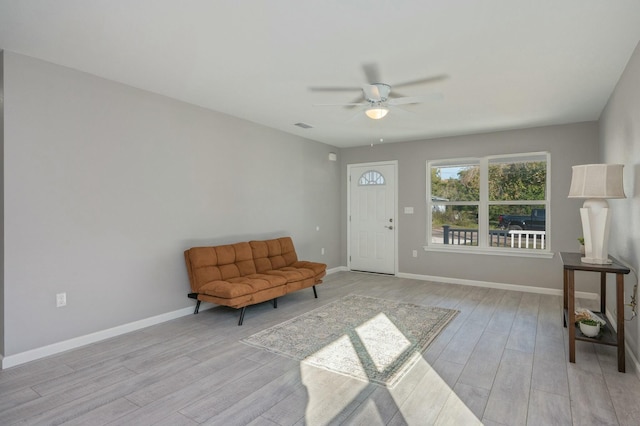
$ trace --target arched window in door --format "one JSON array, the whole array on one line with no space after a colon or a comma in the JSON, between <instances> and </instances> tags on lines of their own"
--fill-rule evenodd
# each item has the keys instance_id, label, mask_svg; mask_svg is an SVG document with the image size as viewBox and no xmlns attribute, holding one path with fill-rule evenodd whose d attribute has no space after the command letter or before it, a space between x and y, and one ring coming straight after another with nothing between
<instances>
[{"instance_id":1,"label":"arched window in door","mask_svg":"<svg viewBox=\"0 0 640 426\"><path fill-rule=\"evenodd\" d=\"M377 171L373 170L370 170L363 173L359 179L358 184L362 186L369 185L385 185L385 179L383 175Z\"/></svg>"}]
</instances>

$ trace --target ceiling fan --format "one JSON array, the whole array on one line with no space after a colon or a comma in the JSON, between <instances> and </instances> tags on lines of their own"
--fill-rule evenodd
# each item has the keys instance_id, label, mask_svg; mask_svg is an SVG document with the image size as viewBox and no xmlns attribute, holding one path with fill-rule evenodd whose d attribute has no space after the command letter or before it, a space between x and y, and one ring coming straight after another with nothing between
<instances>
[{"instance_id":1,"label":"ceiling fan","mask_svg":"<svg viewBox=\"0 0 640 426\"><path fill-rule=\"evenodd\" d=\"M379 70L377 64L373 63L365 63L363 68L368 84L358 87L309 87L313 91L335 92L350 91L362 91L361 95L350 103L336 104L317 104L314 106L337 106L354 107L361 106L365 107L365 114L372 119L380 119L386 116L390 109L402 105L416 104L431 100L442 99L442 94L436 93L426 96L404 96L392 91L392 86L388 84L380 82ZM393 87L400 87L437 82L446 79L447 75L438 75L404 82L392 85Z\"/></svg>"}]
</instances>

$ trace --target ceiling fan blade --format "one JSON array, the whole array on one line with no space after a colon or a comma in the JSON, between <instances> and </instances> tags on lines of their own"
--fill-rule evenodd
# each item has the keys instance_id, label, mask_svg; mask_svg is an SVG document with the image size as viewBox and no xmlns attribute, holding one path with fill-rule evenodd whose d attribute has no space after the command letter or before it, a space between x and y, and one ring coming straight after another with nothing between
<instances>
[{"instance_id":1,"label":"ceiling fan blade","mask_svg":"<svg viewBox=\"0 0 640 426\"><path fill-rule=\"evenodd\" d=\"M444 80L448 78L448 75L444 74L440 75L413 80L395 84L394 83L393 87L403 87L413 85L421 84L432 83Z\"/></svg>"},{"instance_id":2,"label":"ceiling fan blade","mask_svg":"<svg viewBox=\"0 0 640 426\"><path fill-rule=\"evenodd\" d=\"M361 88L364 92L366 100L367 99L375 101L380 101L382 100L380 91L377 85L366 85Z\"/></svg>"},{"instance_id":3,"label":"ceiling fan blade","mask_svg":"<svg viewBox=\"0 0 640 426\"><path fill-rule=\"evenodd\" d=\"M335 106L355 107L356 106L365 106L369 104L365 103L334 103L332 104L312 104L313 107Z\"/></svg>"},{"instance_id":4,"label":"ceiling fan blade","mask_svg":"<svg viewBox=\"0 0 640 426\"><path fill-rule=\"evenodd\" d=\"M355 113L347 120L345 121L348 123L358 121L364 121L365 116L366 117L363 110L359 110L359 111Z\"/></svg>"},{"instance_id":5,"label":"ceiling fan blade","mask_svg":"<svg viewBox=\"0 0 640 426\"><path fill-rule=\"evenodd\" d=\"M350 102L351 103L357 103L359 104L365 102L366 99L365 98L363 93L361 91L361 94ZM361 89L362 91L362 88Z\"/></svg>"},{"instance_id":6,"label":"ceiling fan blade","mask_svg":"<svg viewBox=\"0 0 640 426\"><path fill-rule=\"evenodd\" d=\"M424 102L424 100L419 97L404 97L400 98L397 98L389 100L388 103L390 105L403 105L416 104Z\"/></svg>"},{"instance_id":7,"label":"ceiling fan blade","mask_svg":"<svg viewBox=\"0 0 640 426\"><path fill-rule=\"evenodd\" d=\"M311 91L328 92L336 92L355 91L359 91L363 89L360 87L309 87L310 92Z\"/></svg>"},{"instance_id":8,"label":"ceiling fan blade","mask_svg":"<svg viewBox=\"0 0 640 426\"><path fill-rule=\"evenodd\" d=\"M375 63L364 63L363 66L363 70L369 84L381 83L380 75L378 65Z\"/></svg>"},{"instance_id":9,"label":"ceiling fan blade","mask_svg":"<svg viewBox=\"0 0 640 426\"><path fill-rule=\"evenodd\" d=\"M415 115L416 113L415 111L411 111L396 105L389 105L390 109L390 111L389 115L393 115L392 114L396 116L401 115L399 116Z\"/></svg>"},{"instance_id":10,"label":"ceiling fan blade","mask_svg":"<svg viewBox=\"0 0 640 426\"><path fill-rule=\"evenodd\" d=\"M440 93L433 93L433 94L422 96L405 97L390 99L387 103L390 105L404 105L422 103L430 101L439 100L443 100L443 95Z\"/></svg>"},{"instance_id":11,"label":"ceiling fan blade","mask_svg":"<svg viewBox=\"0 0 640 426\"><path fill-rule=\"evenodd\" d=\"M394 91L395 92L390 93L388 97L389 99L400 98L407 97L407 95L401 94Z\"/></svg>"}]
</instances>

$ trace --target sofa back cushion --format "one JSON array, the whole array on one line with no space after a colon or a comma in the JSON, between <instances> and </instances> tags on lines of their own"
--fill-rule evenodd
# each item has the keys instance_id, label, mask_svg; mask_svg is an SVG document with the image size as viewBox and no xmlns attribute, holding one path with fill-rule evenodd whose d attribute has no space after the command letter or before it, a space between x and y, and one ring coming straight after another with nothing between
<instances>
[{"instance_id":1,"label":"sofa back cushion","mask_svg":"<svg viewBox=\"0 0 640 426\"><path fill-rule=\"evenodd\" d=\"M251 247L256 270L259 273L284 267L289 266L298 260L291 237L281 237L283 238L261 241L249 241Z\"/></svg>"},{"instance_id":2,"label":"sofa back cushion","mask_svg":"<svg viewBox=\"0 0 640 426\"><path fill-rule=\"evenodd\" d=\"M246 242L212 247L195 247L185 251L185 259L190 280L192 292L197 292L201 286L212 281L221 280L225 281L230 279L248 275L255 274L256 270L252 255L252 250L250 245Z\"/></svg>"}]
</instances>

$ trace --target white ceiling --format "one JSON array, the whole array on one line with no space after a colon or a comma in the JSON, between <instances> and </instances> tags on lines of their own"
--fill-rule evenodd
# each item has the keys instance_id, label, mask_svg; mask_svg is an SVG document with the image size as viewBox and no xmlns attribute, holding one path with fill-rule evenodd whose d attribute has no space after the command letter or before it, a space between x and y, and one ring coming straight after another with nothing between
<instances>
[{"instance_id":1,"label":"white ceiling","mask_svg":"<svg viewBox=\"0 0 640 426\"><path fill-rule=\"evenodd\" d=\"M525 1L503 0L305 0L56 0L0 0L0 48L39 58L332 145L345 147L392 142L575 122L597 120L640 38L640 0L547 0ZM448 78L439 82L403 87L399 92L406 97L442 93L443 99L405 107L410 112L394 111L378 122L365 118L363 113L342 107L312 106L316 104L352 102L359 92L314 92L312 86L360 86L367 83L362 66L370 62L378 65L382 82L392 84L445 74ZM293 125L301 121L314 127L304 130Z\"/></svg>"}]
</instances>

